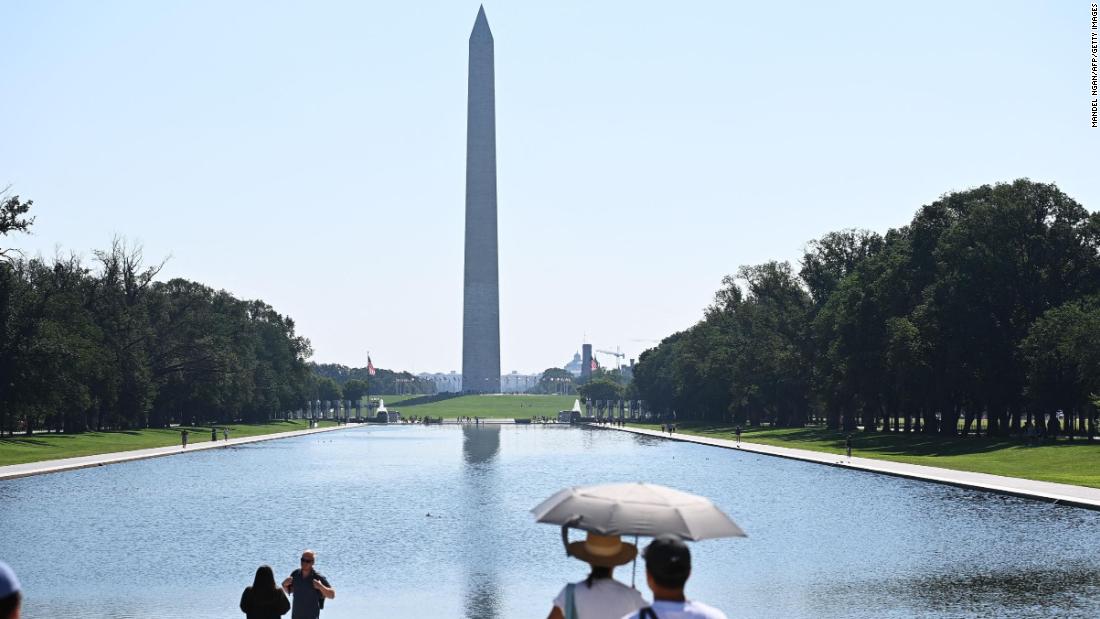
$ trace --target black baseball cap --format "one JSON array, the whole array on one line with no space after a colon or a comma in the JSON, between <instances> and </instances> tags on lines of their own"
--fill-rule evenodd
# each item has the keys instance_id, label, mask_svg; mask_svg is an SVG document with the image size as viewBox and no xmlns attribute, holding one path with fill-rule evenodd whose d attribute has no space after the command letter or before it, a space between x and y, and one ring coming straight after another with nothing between
<instances>
[{"instance_id":1,"label":"black baseball cap","mask_svg":"<svg viewBox=\"0 0 1100 619\"><path fill-rule=\"evenodd\" d=\"M689 575L691 568L691 561L690 550L684 541L676 535L668 534L663 534L654 538L644 551L647 570L655 576L671 580L685 579Z\"/></svg>"}]
</instances>

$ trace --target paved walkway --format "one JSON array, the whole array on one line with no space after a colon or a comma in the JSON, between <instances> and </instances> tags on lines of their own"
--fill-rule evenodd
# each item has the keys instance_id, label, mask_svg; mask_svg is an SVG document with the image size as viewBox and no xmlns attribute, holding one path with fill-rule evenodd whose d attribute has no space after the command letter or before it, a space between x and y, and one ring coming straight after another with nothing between
<instances>
[{"instance_id":1,"label":"paved walkway","mask_svg":"<svg viewBox=\"0 0 1100 619\"><path fill-rule=\"evenodd\" d=\"M192 443L185 449L177 446L150 448L28 463L4 466L0 466L0 481L28 476L66 471L97 466L172 455L182 454L211 449L224 448L263 441L287 438L350 428L359 427L359 423L340 426L332 426L310 429L268 434L225 440Z\"/></svg>"},{"instance_id":2,"label":"paved walkway","mask_svg":"<svg viewBox=\"0 0 1100 619\"><path fill-rule=\"evenodd\" d=\"M1100 510L1100 489L987 474L953 470L935 467L856 457L849 459L843 455L743 442L739 446L732 440L684 434L669 435L660 431L628 427L619 427L590 424L591 427L628 432L662 438L725 448L883 474L986 491L1096 510Z\"/></svg>"}]
</instances>

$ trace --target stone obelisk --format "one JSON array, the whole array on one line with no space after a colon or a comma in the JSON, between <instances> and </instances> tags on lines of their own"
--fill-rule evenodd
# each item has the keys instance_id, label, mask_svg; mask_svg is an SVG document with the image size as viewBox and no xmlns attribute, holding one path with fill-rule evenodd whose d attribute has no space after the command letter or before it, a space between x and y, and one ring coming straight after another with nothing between
<instances>
[{"instance_id":1,"label":"stone obelisk","mask_svg":"<svg viewBox=\"0 0 1100 619\"><path fill-rule=\"evenodd\" d=\"M482 6L478 13L469 42L467 149L466 169L463 342L463 390L467 392L500 393L500 349L495 125L494 62L494 41Z\"/></svg>"}]
</instances>

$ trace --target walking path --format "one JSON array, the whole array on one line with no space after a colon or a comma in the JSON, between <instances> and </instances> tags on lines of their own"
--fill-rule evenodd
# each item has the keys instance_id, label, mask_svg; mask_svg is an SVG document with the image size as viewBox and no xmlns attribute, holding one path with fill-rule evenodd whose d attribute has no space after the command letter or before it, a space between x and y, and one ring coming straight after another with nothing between
<instances>
[{"instance_id":1,"label":"walking path","mask_svg":"<svg viewBox=\"0 0 1100 619\"><path fill-rule=\"evenodd\" d=\"M177 445L173 446L141 449L35 462L4 466L0 466L0 481L28 476L58 472L131 461L193 452L210 449L224 448L263 441L288 438L355 427L359 424L349 424L268 434L225 440L192 443L185 449Z\"/></svg>"},{"instance_id":2,"label":"walking path","mask_svg":"<svg viewBox=\"0 0 1100 619\"><path fill-rule=\"evenodd\" d=\"M588 424L592 427L621 431L748 452L818 463L827 465L950 485L1096 510L1100 510L1100 489L1002 476L858 457L848 458L843 455L767 445L742 441L739 445L732 440L682 434L669 434L655 430Z\"/></svg>"}]
</instances>

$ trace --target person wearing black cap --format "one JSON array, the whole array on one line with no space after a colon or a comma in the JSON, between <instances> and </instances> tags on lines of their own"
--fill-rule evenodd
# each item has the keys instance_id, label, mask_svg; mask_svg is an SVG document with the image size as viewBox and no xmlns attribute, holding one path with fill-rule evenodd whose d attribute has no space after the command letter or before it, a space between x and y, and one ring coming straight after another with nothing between
<instances>
[{"instance_id":1,"label":"person wearing black cap","mask_svg":"<svg viewBox=\"0 0 1100 619\"><path fill-rule=\"evenodd\" d=\"M674 535L663 534L658 536L648 545L643 554L646 565L647 582L654 595L653 604L634 613L624 616L623 619L728 619L723 612L706 604L686 599L684 592L684 587L691 573L691 563L690 552L686 544L678 537Z\"/></svg>"},{"instance_id":2,"label":"person wearing black cap","mask_svg":"<svg viewBox=\"0 0 1100 619\"><path fill-rule=\"evenodd\" d=\"M13 570L5 563L0 560L0 619L18 619L20 615L20 611L22 598L20 584Z\"/></svg>"}]
</instances>

